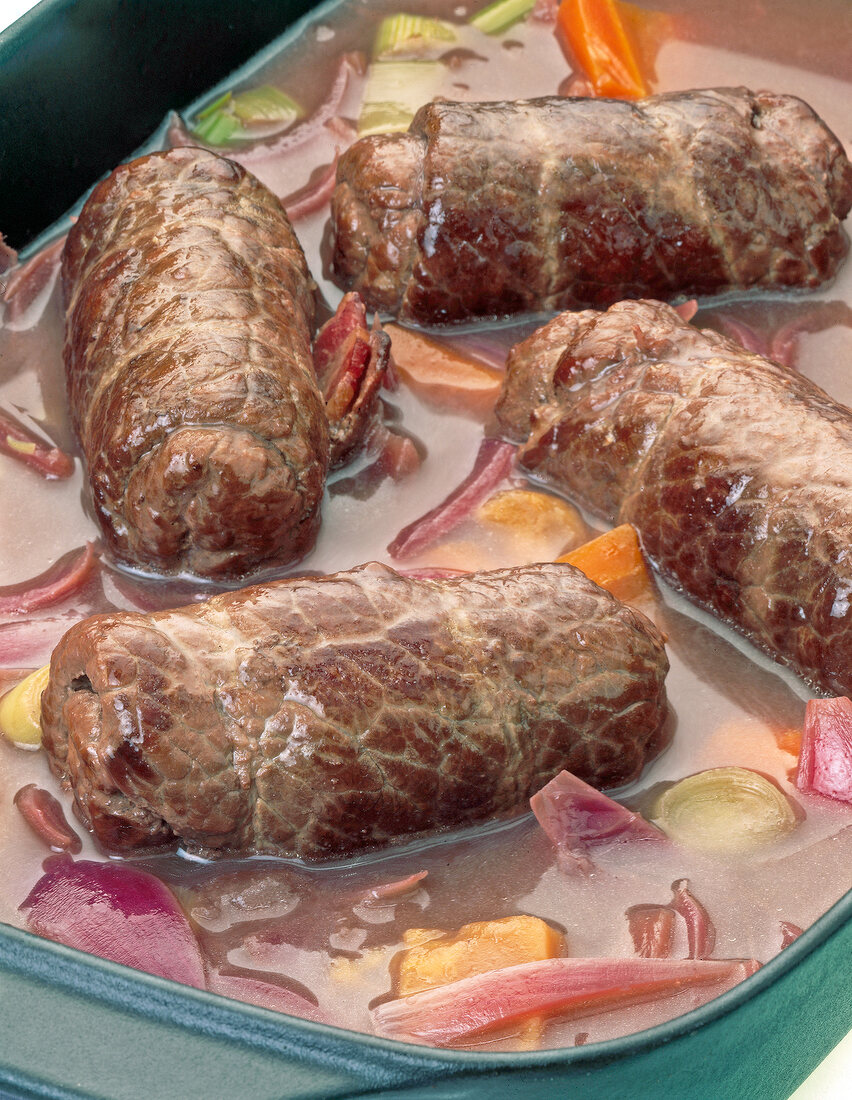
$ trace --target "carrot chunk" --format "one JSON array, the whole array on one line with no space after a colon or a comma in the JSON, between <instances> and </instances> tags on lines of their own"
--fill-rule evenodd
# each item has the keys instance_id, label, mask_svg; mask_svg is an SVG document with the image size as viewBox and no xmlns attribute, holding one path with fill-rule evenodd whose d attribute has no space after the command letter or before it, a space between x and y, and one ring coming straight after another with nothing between
<instances>
[{"instance_id":1,"label":"carrot chunk","mask_svg":"<svg viewBox=\"0 0 852 1100\"><path fill-rule=\"evenodd\" d=\"M640 67L636 51L625 27L625 22L615 0L562 0L558 12L558 23L571 50L590 81L597 95L618 98L637 99L648 95L649 89Z\"/></svg>"},{"instance_id":2,"label":"carrot chunk","mask_svg":"<svg viewBox=\"0 0 852 1100\"><path fill-rule=\"evenodd\" d=\"M578 567L586 576L625 602L652 593L652 584L641 551L635 529L629 524L624 524L602 535L556 559Z\"/></svg>"},{"instance_id":3,"label":"carrot chunk","mask_svg":"<svg viewBox=\"0 0 852 1100\"><path fill-rule=\"evenodd\" d=\"M563 936L541 919L530 915L520 915L489 921L475 922L464 926L454 935L441 934L431 929L409 929L403 937L408 946L400 958L396 984L397 995L404 997L507 966L559 957L563 954L564 943ZM535 1046L540 1043L543 1027L542 1018L535 1017L525 1022L521 1036L526 1046Z\"/></svg>"},{"instance_id":4,"label":"carrot chunk","mask_svg":"<svg viewBox=\"0 0 852 1100\"><path fill-rule=\"evenodd\" d=\"M394 324L386 324L384 329L391 339L391 354L397 374L410 389L428 403L445 410L484 416L493 408L503 380L503 372L462 356L448 347L417 333Z\"/></svg>"}]
</instances>

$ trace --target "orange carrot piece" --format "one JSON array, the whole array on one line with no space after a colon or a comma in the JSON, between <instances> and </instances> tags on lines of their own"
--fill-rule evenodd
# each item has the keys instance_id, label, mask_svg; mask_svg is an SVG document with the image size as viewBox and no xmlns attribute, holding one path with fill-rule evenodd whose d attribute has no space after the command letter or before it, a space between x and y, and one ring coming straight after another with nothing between
<instances>
[{"instance_id":1,"label":"orange carrot piece","mask_svg":"<svg viewBox=\"0 0 852 1100\"><path fill-rule=\"evenodd\" d=\"M792 755L798 757L801 751L802 743L802 731L794 729L783 729L775 732L775 738L779 749Z\"/></svg>"},{"instance_id":2,"label":"orange carrot piece","mask_svg":"<svg viewBox=\"0 0 852 1100\"><path fill-rule=\"evenodd\" d=\"M625 602L652 593L652 584L641 551L635 529L629 524L623 524L558 558L557 562L566 562L580 569L586 576Z\"/></svg>"},{"instance_id":3,"label":"orange carrot piece","mask_svg":"<svg viewBox=\"0 0 852 1100\"><path fill-rule=\"evenodd\" d=\"M625 24L615 0L562 0L558 12L558 23L572 52L590 80L596 95L628 99L637 99L648 95L649 89L640 69L637 54L625 28Z\"/></svg>"},{"instance_id":4,"label":"orange carrot piece","mask_svg":"<svg viewBox=\"0 0 852 1100\"><path fill-rule=\"evenodd\" d=\"M396 372L405 384L422 399L435 406L447 410L484 416L492 410L503 381L503 372L469 359L425 336L394 324L385 324L384 331L391 337L391 355Z\"/></svg>"},{"instance_id":5,"label":"orange carrot piece","mask_svg":"<svg viewBox=\"0 0 852 1100\"><path fill-rule=\"evenodd\" d=\"M490 921L475 922L464 926L454 935L437 935L433 929L410 929L405 934L405 942L410 945L401 955L397 977L397 996L405 996L422 992L488 971L523 963L559 957L563 954L564 943L563 936L540 918L528 915L519 915ZM540 1044L544 1025L541 1017L535 1017L524 1022L521 1037L525 1046L534 1047Z\"/></svg>"}]
</instances>

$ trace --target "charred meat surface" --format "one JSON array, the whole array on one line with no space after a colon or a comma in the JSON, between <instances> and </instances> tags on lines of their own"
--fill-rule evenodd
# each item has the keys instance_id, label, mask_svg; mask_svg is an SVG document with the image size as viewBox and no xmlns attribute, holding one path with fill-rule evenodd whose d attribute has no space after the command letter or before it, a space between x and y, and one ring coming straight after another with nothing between
<instances>
[{"instance_id":1,"label":"charred meat surface","mask_svg":"<svg viewBox=\"0 0 852 1100\"><path fill-rule=\"evenodd\" d=\"M747 351L729 338L686 324L672 308L656 301L620 302L605 312L563 313L512 350L497 413L503 434L520 443L518 465L615 523L631 522L639 531L644 551L667 580L823 691L843 695L852 691L852 413L801 374Z\"/></svg>"},{"instance_id":2,"label":"charred meat surface","mask_svg":"<svg viewBox=\"0 0 852 1100\"><path fill-rule=\"evenodd\" d=\"M284 564L301 558L315 542L329 453L328 422L312 365L313 284L300 246L277 198L239 165L202 150L187 148L149 155L122 166L95 189L69 234L61 272L67 308L65 358L70 411L83 449L96 515L111 553L121 562L155 571L235 579L265 564Z\"/></svg>"},{"instance_id":3,"label":"charred meat surface","mask_svg":"<svg viewBox=\"0 0 852 1100\"><path fill-rule=\"evenodd\" d=\"M526 101L479 103L435 102L420 108L407 133L364 137L341 156L332 208L334 273L341 286L361 291L368 306L414 323L431 324L589 306L604 307L624 298L693 296L751 287L816 287L835 273L848 248L840 224L852 204L852 169L839 141L806 104L795 97L738 88L668 93L632 103L614 100L550 97Z\"/></svg>"},{"instance_id":4,"label":"charred meat surface","mask_svg":"<svg viewBox=\"0 0 852 1100\"><path fill-rule=\"evenodd\" d=\"M564 768L598 787L614 787L633 779L664 741L666 659L662 638L652 624L567 565L535 565L436 581L407 578L385 566L373 564L318 579L290 579L229 593L192 607L146 615L126 613L96 616L70 629L54 652L42 712L44 741L54 771L74 790L77 811L106 848L121 852L176 842L203 852L264 853L308 859L348 855L435 830L460 827L525 809L530 795Z\"/></svg>"}]
</instances>

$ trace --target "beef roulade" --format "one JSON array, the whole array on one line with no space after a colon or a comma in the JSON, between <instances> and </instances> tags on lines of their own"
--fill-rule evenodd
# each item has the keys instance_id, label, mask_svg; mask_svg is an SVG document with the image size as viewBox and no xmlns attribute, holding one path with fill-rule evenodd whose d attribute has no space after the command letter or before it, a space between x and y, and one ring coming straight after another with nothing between
<instances>
[{"instance_id":1,"label":"beef roulade","mask_svg":"<svg viewBox=\"0 0 852 1100\"><path fill-rule=\"evenodd\" d=\"M715 332L695 328L662 302L620 302L605 312L563 313L512 350L497 413L503 434L520 443L518 465L615 523L630 522L638 529L644 551L668 581L824 692L852 694L852 413L802 375L755 354Z\"/></svg>"},{"instance_id":2,"label":"beef roulade","mask_svg":"<svg viewBox=\"0 0 852 1100\"><path fill-rule=\"evenodd\" d=\"M67 307L65 359L71 418L82 445L97 518L110 551L119 561L148 570L235 579L265 564L286 564L304 555L314 543L329 454L328 425L312 362L313 284L301 249L278 199L239 165L199 149L185 148L146 156L120 167L94 190L68 237L61 270Z\"/></svg>"},{"instance_id":3,"label":"beef roulade","mask_svg":"<svg viewBox=\"0 0 852 1100\"><path fill-rule=\"evenodd\" d=\"M342 286L360 291L368 306L421 325L590 306L604 307L623 298L695 296L751 287L816 287L834 274L848 245L840 224L852 205L852 169L838 140L807 105L794 97L732 88L662 94L636 102L555 97L516 102L470 103L434 102L420 109L407 133L365 137L341 156L332 208L334 274Z\"/></svg>"},{"instance_id":4,"label":"beef roulade","mask_svg":"<svg viewBox=\"0 0 852 1100\"><path fill-rule=\"evenodd\" d=\"M653 624L567 565L537 565L434 581L403 576L384 566L374 564L316 579L294 578L232 592L183 609L145 615L122 613L93 617L70 629L54 652L42 707L44 743L55 771L74 792L77 810L105 846L117 852L175 842L206 852L263 853L311 859L349 854L438 829L468 825L527 808L527 798L565 767L595 786L617 786L637 777L646 759L662 747L667 663L662 639Z\"/></svg>"}]
</instances>

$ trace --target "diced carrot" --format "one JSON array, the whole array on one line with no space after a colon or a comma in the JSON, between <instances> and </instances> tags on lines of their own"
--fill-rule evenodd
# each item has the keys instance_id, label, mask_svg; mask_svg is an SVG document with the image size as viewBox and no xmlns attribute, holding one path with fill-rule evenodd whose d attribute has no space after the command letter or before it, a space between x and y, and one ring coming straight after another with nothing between
<instances>
[{"instance_id":1,"label":"diced carrot","mask_svg":"<svg viewBox=\"0 0 852 1100\"><path fill-rule=\"evenodd\" d=\"M521 556L531 561L549 559L558 549L582 543L587 536L588 529L579 511L564 500L546 493L522 489L511 489L498 492L480 505L476 513L477 520L520 543Z\"/></svg>"},{"instance_id":2,"label":"diced carrot","mask_svg":"<svg viewBox=\"0 0 852 1100\"><path fill-rule=\"evenodd\" d=\"M503 372L463 356L449 348L425 336L394 324L385 324L384 329L391 339L391 355L397 374L408 387L425 401L439 408L484 417L493 407L503 381Z\"/></svg>"},{"instance_id":3,"label":"diced carrot","mask_svg":"<svg viewBox=\"0 0 852 1100\"><path fill-rule=\"evenodd\" d=\"M480 974L525 962L534 962L561 956L564 952L564 937L542 919L529 915L520 915L489 921L475 922L464 926L454 935L442 935L436 939L432 929L409 929L404 940L410 945L400 956L396 982L396 995L405 997ZM542 1017L535 1017L525 1022L521 1035L524 1045L535 1046L540 1044L543 1028Z\"/></svg>"},{"instance_id":4,"label":"diced carrot","mask_svg":"<svg viewBox=\"0 0 852 1100\"><path fill-rule=\"evenodd\" d=\"M792 755L798 757L800 753L802 744L802 731L794 729L784 729L775 732L775 738L779 749Z\"/></svg>"},{"instance_id":5,"label":"diced carrot","mask_svg":"<svg viewBox=\"0 0 852 1100\"><path fill-rule=\"evenodd\" d=\"M642 555L635 529L629 524L624 524L555 559L578 567L586 576L625 602L651 593L653 589L650 577Z\"/></svg>"},{"instance_id":6,"label":"diced carrot","mask_svg":"<svg viewBox=\"0 0 852 1100\"><path fill-rule=\"evenodd\" d=\"M649 90L640 68L636 51L625 27L625 22L615 0L562 0L558 13L558 23L572 52L590 80L597 95L619 98L636 99L646 96Z\"/></svg>"}]
</instances>

